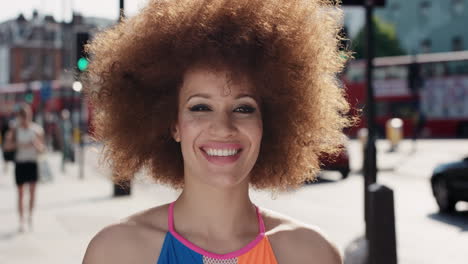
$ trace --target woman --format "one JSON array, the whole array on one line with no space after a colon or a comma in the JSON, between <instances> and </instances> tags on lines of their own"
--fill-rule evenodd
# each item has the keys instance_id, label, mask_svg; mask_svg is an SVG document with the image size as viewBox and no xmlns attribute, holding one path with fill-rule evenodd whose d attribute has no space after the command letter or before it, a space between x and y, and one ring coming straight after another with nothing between
<instances>
[{"instance_id":1,"label":"woman","mask_svg":"<svg viewBox=\"0 0 468 264\"><path fill-rule=\"evenodd\" d=\"M96 114L94 121L96 137L104 143L104 154L116 172L115 181L127 182L143 167L155 181L182 190L179 198L173 203L155 207L102 230L90 242L83 263L322 263L342 263L338 251L317 229L251 204L248 187L278 191L300 186L305 180L314 178L319 169L318 155L322 152L337 153L342 142L342 128L352 122L343 116L349 109L335 76L345 62L338 49L341 10L326 1L226 0L153 0L138 15L97 36L88 48L92 58L87 78L87 92Z\"/></svg>"},{"instance_id":2,"label":"woman","mask_svg":"<svg viewBox=\"0 0 468 264\"><path fill-rule=\"evenodd\" d=\"M32 121L32 112L30 106L24 103L20 108L17 114L17 124L16 128L10 129L8 133L8 148L15 151L15 177L18 193L19 232L23 232L25 229L25 224L23 204L24 190L25 186L28 186L29 194L28 222L30 230L32 229L33 221L33 212L35 200L35 196L36 184L38 180L38 155L45 150L43 129L38 125Z\"/></svg>"}]
</instances>

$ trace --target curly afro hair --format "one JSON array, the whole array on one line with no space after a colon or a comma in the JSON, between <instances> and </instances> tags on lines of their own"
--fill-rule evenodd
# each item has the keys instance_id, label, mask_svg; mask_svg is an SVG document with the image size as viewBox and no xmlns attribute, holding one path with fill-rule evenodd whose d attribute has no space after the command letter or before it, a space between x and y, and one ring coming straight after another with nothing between
<instances>
[{"instance_id":1,"label":"curly afro hair","mask_svg":"<svg viewBox=\"0 0 468 264\"><path fill-rule=\"evenodd\" d=\"M98 34L86 48L92 59L85 80L86 93L94 109L95 137L104 143L103 155L115 171L114 180L121 183L130 180L136 172L144 167L157 182L181 188L184 182L183 163L180 145L172 139L170 129L177 116L178 92L185 72L196 63L203 63L214 68L226 65L234 71L240 71L252 78L260 98L264 130L259 157L250 175L251 186L259 189L282 190L297 186L306 180L313 179L320 168L320 155L324 153L338 153L343 144L343 129L354 122L347 114L350 109L337 76L342 69L346 59L339 47L342 12L331 0L151 0L136 16L127 19L112 28Z\"/></svg>"}]
</instances>

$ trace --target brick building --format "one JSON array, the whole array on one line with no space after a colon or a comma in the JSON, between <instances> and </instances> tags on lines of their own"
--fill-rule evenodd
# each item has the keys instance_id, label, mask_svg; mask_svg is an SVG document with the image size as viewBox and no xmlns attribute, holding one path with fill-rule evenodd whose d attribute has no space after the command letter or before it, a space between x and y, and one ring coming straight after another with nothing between
<instances>
[{"instance_id":1,"label":"brick building","mask_svg":"<svg viewBox=\"0 0 468 264\"><path fill-rule=\"evenodd\" d=\"M62 79L73 70L75 62L75 40L77 32L87 32L91 34L114 23L112 20L97 18L88 18L74 13L72 21L67 23L55 21L53 16L39 14L34 10L32 18L28 20L21 13L17 18L0 23L0 85L12 83L23 83L35 81L54 80Z\"/></svg>"},{"instance_id":2,"label":"brick building","mask_svg":"<svg viewBox=\"0 0 468 264\"><path fill-rule=\"evenodd\" d=\"M18 104L26 101L31 104L35 115L35 120L43 124L46 129L46 134L50 135L54 132L47 133L48 124L56 122L61 111L65 108L71 112L76 124L79 118L85 119L80 113L86 110L80 99L80 95L72 90L72 84L74 80L76 64L76 42L77 34L85 32L92 36L95 32L116 23L112 20L99 18L85 17L75 13L70 22L60 22L55 20L53 16L43 15L34 10L31 19L26 19L22 13L17 18L0 22L0 122L10 118Z\"/></svg>"}]
</instances>

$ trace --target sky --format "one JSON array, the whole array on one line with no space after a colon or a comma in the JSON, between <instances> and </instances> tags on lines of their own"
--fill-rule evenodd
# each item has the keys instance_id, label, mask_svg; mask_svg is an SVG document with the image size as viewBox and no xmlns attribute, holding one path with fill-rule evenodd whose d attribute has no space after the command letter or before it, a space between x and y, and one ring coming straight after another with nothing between
<instances>
[{"instance_id":1,"label":"sky","mask_svg":"<svg viewBox=\"0 0 468 264\"><path fill-rule=\"evenodd\" d=\"M65 20L68 21L71 19L72 10L80 13L86 16L90 16L103 17L111 19L115 18L117 21L118 15L119 0L2 0L3 4L0 10L0 21L4 21L12 18L16 18L20 12L24 14L26 18L30 18L34 9L38 9L41 14L52 14L59 21ZM125 0L125 8L128 15L135 14L148 0Z\"/></svg>"},{"instance_id":2,"label":"sky","mask_svg":"<svg viewBox=\"0 0 468 264\"><path fill-rule=\"evenodd\" d=\"M34 9L36 9L42 14L50 14L54 16L57 21L70 21L73 10L80 13L85 16L89 16L102 17L110 19L118 19L118 14L119 0L2 0L3 4L0 10L0 22L15 18L21 13L27 18L30 18ZM364 12L359 8L346 8L346 22L351 24L351 35L354 35L361 26L364 21ZM136 14L140 8L146 4L148 0L125 0L125 11L127 16L131 16Z\"/></svg>"}]
</instances>

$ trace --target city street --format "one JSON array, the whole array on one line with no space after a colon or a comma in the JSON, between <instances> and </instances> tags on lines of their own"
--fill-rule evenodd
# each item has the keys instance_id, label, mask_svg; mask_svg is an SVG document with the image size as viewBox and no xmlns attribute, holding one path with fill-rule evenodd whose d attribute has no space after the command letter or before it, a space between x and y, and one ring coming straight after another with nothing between
<instances>
[{"instance_id":1,"label":"city street","mask_svg":"<svg viewBox=\"0 0 468 264\"><path fill-rule=\"evenodd\" d=\"M112 198L112 185L107 178L110 174L109 170L98 166L99 146L89 146L86 150L85 159L86 163L84 179L78 179L78 167L74 164L67 166L65 175L60 169L60 155L56 153L48 154L48 160L52 171L53 179L38 185L38 198L33 231L17 234L16 194L11 166L5 175L2 162L0 171L0 263L13 264L46 263L50 264L69 263L81 263L88 242L101 228L140 210L171 201L177 197L177 193L165 187L154 185L140 174L134 183L131 197ZM378 181L394 190L399 264L468 264L468 203L457 203L458 212L452 215L439 214L437 206L431 192L429 179L433 168L439 163L458 160L468 155L468 140L440 140L420 140L415 151L410 140L403 141L398 151L390 153L386 150L390 147L386 141L378 141L378 165L380 169ZM283 194L252 191L252 198L257 205L275 210L320 228L335 242L342 253L350 243L364 234L363 207L363 181L360 171L362 161L361 144L356 140L352 140L349 146L352 171L347 179L341 181L339 173L324 171L318 183L306 185L298 190Z\"/></svg>"}]
</instances>

